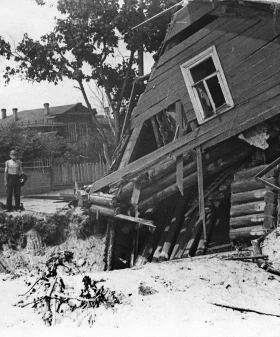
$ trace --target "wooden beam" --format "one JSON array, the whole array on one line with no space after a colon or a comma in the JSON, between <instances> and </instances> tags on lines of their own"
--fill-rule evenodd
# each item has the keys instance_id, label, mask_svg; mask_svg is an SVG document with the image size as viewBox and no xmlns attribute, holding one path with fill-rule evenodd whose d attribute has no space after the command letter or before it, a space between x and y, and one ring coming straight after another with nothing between
<instances>
[{"instance_id":1,"label":"wooden beam","mask_svg":"<svg viewBox=\"0 0 280 337\"><path fill-rule=\"evenodd\" d=\"M126 148L124 154L123 158L122 158L120 163L119 168L120 169L127 165L129 165L128 164L130 160L134 149L139 136L142 129L142 123L141 125L133 129L133 130Z\"/></svg>"},{"instance_id":2,"label":"wooden beam","mask_svg":"<svg viewBox=\"0 0 280 337\"><path fill-rule=\"evenodd\" d=\"M274 116L278 113L280 105L278 92L270 95L274 96L269 98L268 92L264 93L268 96L267 101L256 107L256 100L251 100L246 106L246 108L242 107L243 111L239 111L241 107L228 111L212 121L210 130L209 123L202 125L197 129L190 133L170 143L154 152L147 155L137 160L117 171L103 178L92 184L91 191L92 193L104 187L113 182L118 181L128 174L136 174L143 169L147 170L167 155L172 155L177 156L193 149L198 146L202 145L204 150L205 149L217 144L257 124L261 121ZM248 117L249 109L255 112L254 116L250 115L250 118ZM232 118L233 113L235 117L234 122Z\"/></svg>"},{"instance_id":3,"label":"wooden beam","mask_svg":"<svg viewBox=\"0 0 280 337\"><path fill-rule=\"evenodd\" d=\"M203 227L204 239L206 242L207 237L206 226L205 216L204 197L203 178L203 173L202 158L202 154L201 149L199 146L196 150L197 156L197 164L198 180L198 184L199 204L199 210L200 218L202 221Z\"/></svg>"},{"instance_id":4,"label":"wooden beam","mask_svg":"<svg viewBox=\"0 0 280 337\"><path fill-rule=\"evenodd\" d=\"M155 228L155 225L154 225L152 220L148 220L136 217L134 217L122 214L118 214L113 217L122 220L124 220L132 222L143 225L150 227L153 229Z\"/></svg>"},{"instance_id":5,"label":"wooden beam","mask_svg":"<svg viewBox=\"0 0 280 337\"><path fill-rule=\"evenodd\" d=\"M157 145L158 148L162 147L163 144L162 143L159 133L157 126L157 125L154 115L151 119L151 121L155 137Z\"/></svg>"}]
</instances>

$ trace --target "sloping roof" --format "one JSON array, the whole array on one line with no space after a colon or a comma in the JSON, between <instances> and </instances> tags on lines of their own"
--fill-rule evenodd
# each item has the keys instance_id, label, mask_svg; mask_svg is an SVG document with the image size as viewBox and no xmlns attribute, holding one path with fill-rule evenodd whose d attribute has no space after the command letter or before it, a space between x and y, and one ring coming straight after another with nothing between
<instances>
[{"instance_id":1,"label":"sloping roof","mask_svg":"<svg viewBox=\"0 0 280 337\"><path fill-rule=\"evenodd\" d=\"M71 110L76 107L77 107L77 112L88 113L89 113L88 109L85 107L80 103L76 103L74 104L59 106L49 107L50 114L45 116L44 109L45 108L18 111L18 119L16 123L19 124L28 124L28 123L32 124L37 123L42 124L46 124L51 123L51 117L54 117L58 115L61 115ZM13 115L9 115L4 119L0 119L0 124L4 124L13 122L14 121L14 117ZM81 110L83 111L78 111Z\"/></svg>"}]
</instances>

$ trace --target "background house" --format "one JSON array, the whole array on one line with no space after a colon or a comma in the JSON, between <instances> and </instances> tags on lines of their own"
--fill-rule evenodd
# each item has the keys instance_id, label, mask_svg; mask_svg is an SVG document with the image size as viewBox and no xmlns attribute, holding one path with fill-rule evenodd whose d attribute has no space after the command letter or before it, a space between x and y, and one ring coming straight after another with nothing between
<instances>
[{"instance_id":1,"label":"background house","mask_svg":"<svg viewBox=\"0 0 280 337\"><path fill-rule=\"evenodd\" d=\"M13 110L13 114L8 116L6 109L1 109L2 114L2 118L0 121L0 125L4 125L7 123L15 122L17 126L27 128L36 128L40 132L47 132L58 131L63 137L67 138L72 142L76 141L87 134L88 130L92 125L92 112L81 103L77 103L69 105L51 107L48 103L44 103L43 108L19 111L15 107ZM101 125L106 128L109 128L108 120L102 115L97 115L95 108L93 112Z\"/></svg>"}]
</instances>

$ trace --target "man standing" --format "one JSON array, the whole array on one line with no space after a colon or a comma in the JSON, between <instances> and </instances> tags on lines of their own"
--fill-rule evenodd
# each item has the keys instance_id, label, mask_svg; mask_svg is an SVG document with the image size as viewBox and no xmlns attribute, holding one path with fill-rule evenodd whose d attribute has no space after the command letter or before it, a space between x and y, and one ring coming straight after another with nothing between
<instances>
[{"instance_id":1,"label":"man standing","mask_svg":"<svg viewBox=\"0 0 280 337\"><path fill-rule=\"evenodd\" d=\"M10 155L11 159L5 162L4 184L7 190L7 211L10 212L12 211L12 198L14 193L15 203L15 209L16 211L20 211L20 196L21 192L20 175L23 174L22 163L21 161L17 159L18 155L17 151L13 150L10 153Z\"/></svg>"}]
</instances>

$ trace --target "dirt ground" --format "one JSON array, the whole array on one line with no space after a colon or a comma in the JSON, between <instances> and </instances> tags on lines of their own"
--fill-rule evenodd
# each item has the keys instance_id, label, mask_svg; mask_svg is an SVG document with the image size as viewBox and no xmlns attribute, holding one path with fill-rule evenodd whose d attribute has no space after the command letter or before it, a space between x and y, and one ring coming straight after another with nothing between
<instances>
[{"instance_id":1,"label":"dirt ground","mask_svg":"<svg viewBox=\"0 0 280 337\"><path fill-rule=\"evenodd\" d=\"M61 209L67 205L67 202L56 200L43 199L44 196L53 196L57 195L58 196L62 193L69 194L73 194L73 189L64 189L66 190L56 191L50 192L42 194L38 194L38 196L42 197L42 199L31 199L24 196L22 196L21 201L23 204L26 211L32 212L36 212L53 213L60 209ZM3 196L0 197L0 202L6 204L6 198Z\"/></svg>"},{"instance_id":2,"label":"dirt ground","mask_svg":"<svg viewBox=\"0 0 280 337\"><path fill-rule=\"evenodd\" d=\"M19 294L25 293L27 289L24 283L25 276L11 281L7 275L2 274L0 278L0 297L1 301L0 312L0 327L2 336L24 336L35 330L37 335L44 336L50 333L56 336L66 333L70 336L84 336L96 334L100 336L175 336L244 336L248 337L263 336L279 336L280 318L280 277L269 274L253 263L234 261L227 261L217 257L198 259L188 259L158 264L148 264L141 268L130 269L108 272L98 272L89 275L95 279L105 279L104 286L124 295L124 300L113 309L106 309L101 307L94 309L87 309L89 315L91 310L95 321L90 329L86 319L80 320L72 315L57 318L56 327L46 327L43 321L30 307L20 308L11 306L20 299ZM82 275L63 277L66 283L78 288L81 283ZM153 290L151 295L144 296L138 291L141 284ZM234 310L227 307L240 308L244 311Z\"/></svg>"},{"instance_id":3,"label":"dirt ground","mask_svg":"<svg viewBox=\"0 0 280 337\"><path fill-rule=\"evenodd\" d=\"M201 258L192 258L156 264L150 263L142 267L108 272L92 272L87 275L96 280L104 279L103 285L107 288L123 295L122 303L108 309L101 307L93 309L87 309L82 317L78 317L73 314L58 314L55 326L47 327L42 319L30 305L22 308L13 305L21 299L20 294L24 294L29 289L24 282L31 276L25 272L21 277L14 279L9 274L0 274L0 330L2 336L31 336L35 335L44 336L93 336L155 336L234 337L238 336L255 337L278 337L280 324L280 277L267 272L260 268L254 262L227 261L218 254ZM26 212L37 212L52 213L64 207L68 203L41 199L28 199L22 198ZM268 255L275 268L280 269L278 262L280 258L279 253L280 237L277 231L269 236L264 243L263 252ZM63 275L63 279L66 285L76 290L78 296L82 281L85 272L73 276ZM151 294L143 295L140 287L147 287L151 290ZM87 319L90 315L94 318L90 327Z\"/></svg>"}]
</instances>

